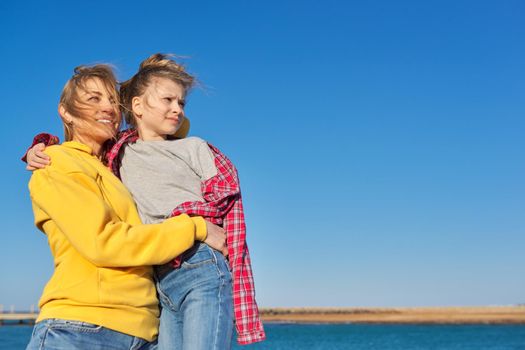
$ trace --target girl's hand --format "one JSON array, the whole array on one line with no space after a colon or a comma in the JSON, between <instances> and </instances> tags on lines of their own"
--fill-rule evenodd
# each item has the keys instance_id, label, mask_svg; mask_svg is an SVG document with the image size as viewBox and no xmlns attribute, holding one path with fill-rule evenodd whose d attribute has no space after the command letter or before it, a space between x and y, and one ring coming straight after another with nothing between
<instances>
[{"instance_id":1,"label":"girl's hand","mask_svg":"<svg viewBox=\"0 0 525 350\"><path fill-rule=\"evenodd\" d=\"M226 237L225 230L219 226L216 225L206 220L205 220L207 228L207 237L204 243L208 245L212 248L222 253L226 258L228 255L228 250L226 244Z\"/></svg>"},{"instance_id":2,"label":"girl's hand","mask_svg":"<svg viewBox=\"0 0 525 350\"><path fill-rule=\"evenodd\" d=\"M44 168L52 162L49 156L42 151L46 148L45 143L38 143L29 150L27 154L27 164L26 169L30 171L34 171L35 170Z\"/></svg>"}]
</instances>

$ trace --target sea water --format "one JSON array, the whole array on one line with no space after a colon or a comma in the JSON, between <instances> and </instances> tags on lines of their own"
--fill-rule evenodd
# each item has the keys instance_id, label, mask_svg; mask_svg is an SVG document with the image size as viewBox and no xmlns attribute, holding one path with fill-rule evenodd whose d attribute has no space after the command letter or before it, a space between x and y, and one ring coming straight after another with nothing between
<instances>
[{"instance_id":1,"label":"sea water","mask_svg":"<svg viewBox=\"0 0 525 350\"><path fill-rule=\"evenodd\" d=\"M267 341L246 347L235 345L233 349L307 350L305 349L328 350L348 349L353 350L520 350L525 350L525 325L364 325L360 324L322 325L277 324L266 324ZM13 350L24 349L31 335L32 327L28 326L0 326L0 349Z\"/></svg>"}]
</instances>

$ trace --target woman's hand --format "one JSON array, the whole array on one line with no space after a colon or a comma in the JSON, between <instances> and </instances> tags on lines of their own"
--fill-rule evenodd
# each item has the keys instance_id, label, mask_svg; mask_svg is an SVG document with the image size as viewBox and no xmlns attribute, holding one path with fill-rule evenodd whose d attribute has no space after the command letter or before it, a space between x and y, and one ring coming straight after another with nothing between
<instances>
[{"instance_id":1,"label":"woman's hand","mask_svg":"<svg viewBox=\"0 0 525 350\"><path fill-rule=\"evenodd\" d=\"M42 151L46 148L45 143L38 143L29 150L27 154L27 164L26 169L30 171L34 171L35 170L44 168L52 162L49 156Z\"/></svg>"},{"instance_id":2,"label":"woman's hand","mask_svg":"<svg viewBox=\"0 0 525 350\"><path fill-rule=\"evenodd\" d=\"M228 250L226 244L226 234L224 229L206 220L205 219L207 230L207 237L204 243L208 245L212 248L221 252L226 258L228 255Z\"/></svg>"}]
</instances>

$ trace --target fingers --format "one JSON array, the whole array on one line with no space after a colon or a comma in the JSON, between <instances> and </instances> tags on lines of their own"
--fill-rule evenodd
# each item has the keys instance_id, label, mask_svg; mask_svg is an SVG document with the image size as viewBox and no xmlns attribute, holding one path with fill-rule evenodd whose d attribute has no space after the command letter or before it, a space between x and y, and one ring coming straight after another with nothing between
<instances>
[{"instance_id":1,"label":"fingers","mask_svg":"<svg viewBox=\"0 0 525 350\"><path fill-rule=\"evenodd\" d=\"M228 248L227 248L225 240L219 243L215 249L216 250L222 254L223 256L227 258L228 256Z\"/></svg>"},{"instance_id":2,"label":"fingers","mask_svg":"<svg viewBox=\"0 0 525 350\"><path fill-rule=\"evenodd\" d=\"M41 143L37 144L33 147L33 148L35 156L40 159L49 162L50 158L48 155L43 152L46 147L45 144Z\"/></svg>"},{"instance_id":3,"label":"fingers","mask_svg":"<svg viewBox=\"0 0 525 350\"><path fill-rule=\"evenodd\" d=\"M38 168L42 168L50 164L50 160L49 159L41 158L37 156L36 155L33 159L32 157L30 161L28 158L28 164L34 167Z\"/></svg>"},{"instance_id":4,"label":"fingers","mask_svg":"<svg viewBox=\"0 0 525 350\"><path fill-rule=\"evenodd\" d=\"M207 228L208 232L208 236L204 243L208 244L211 247L220 252L226 257L228 256L228 251L226 243L226 232L223 228L208 221L206 221Z\"/></svg>"},{"instance_id":5,"label":"fingers","mask_svg":"<svg viewBox=\"0 0 525 350\"><path fill-rule=\"evenodd\" d=\"M39 143L29 150L27 156L27 165L26 169L32 171L38 169L44 168L51 163L49 156L43 152L46 146L42 143Z\"/></svg>"},{"instance_id":6,"label":"fingers","mask_svg":"<svg viewBox=\"0 0 525 350\"><path fill-rule=\"evenodd\" d=\"M35 151L35 153L34 153L37 158L42 160L45 161L49 162L50 158L48 155L41 151Z\"/></svg>"},{"instance_id":7,"label":"fingers","mask_svg":"<svg viewBox=\"0 0 525 350\"><path fill-rule=\"evenodd\" d=\"M212 225L213 229L219 234L224 235L222 236L226 237L226 233L225 233L226 231L221 227L212 223L209 224Z\"/></svg>"},{"instance_id":8,"label":"fingers","mask_svg":"<svg viewBox=\"0 0 525 350\"><path fill-rule=\"evenodd\" d=\"M35 144L32 148L33 150L38 151L43 151L45 148L46 147L44 143L40 142L42 143Z\"/></svg>"},{"instance_id":9,"label":"fingers","mask_svg":"<svg viewBox=\"0 0 525 350\"><path fill-rule=\"evenodd\" d=\"M226 257L228 257L228 249L226 239L226 235L225 235L223 240L222 241L221 253Z\"/></svg>"}]
</instances>

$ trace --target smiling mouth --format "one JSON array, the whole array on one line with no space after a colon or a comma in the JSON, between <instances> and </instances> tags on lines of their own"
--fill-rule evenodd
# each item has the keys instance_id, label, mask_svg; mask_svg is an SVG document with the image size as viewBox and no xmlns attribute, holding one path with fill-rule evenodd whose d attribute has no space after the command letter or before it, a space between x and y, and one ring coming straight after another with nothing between
<instances>
[{"instance_id":1,"label":"smiling mouth","mask_svg":"<svg viewBox=\"0 0 525 350\"><path fill-rule=\"evenodd\" d=\"M106 124L104 125L109 125L115 128L118 128L118 122L111 118L103 118L96 120L97 123Z\"/></svg>"}]
</instances>

